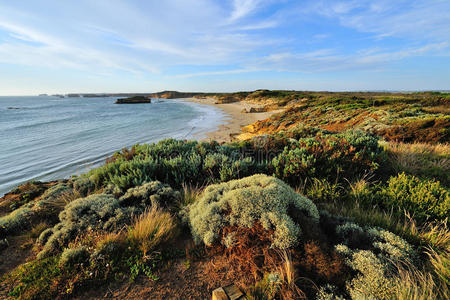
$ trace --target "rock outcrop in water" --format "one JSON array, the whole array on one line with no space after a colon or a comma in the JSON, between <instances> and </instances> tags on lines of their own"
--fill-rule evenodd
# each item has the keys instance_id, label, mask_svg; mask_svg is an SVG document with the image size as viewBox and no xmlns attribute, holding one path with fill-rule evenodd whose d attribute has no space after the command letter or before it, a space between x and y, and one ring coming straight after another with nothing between
<instances>
[{"instance_id":1,"label":"rock outcrop in water","mask_svg":"<svg viewBox=\"0 0 450 300\"><path fill-rule=\"evenodd\" d=\"M117 99L115 103L116 104L130 104L147 103L151 103L151 99L144 96L133 96L133 97Z\"/></svg>"}]
</instances>

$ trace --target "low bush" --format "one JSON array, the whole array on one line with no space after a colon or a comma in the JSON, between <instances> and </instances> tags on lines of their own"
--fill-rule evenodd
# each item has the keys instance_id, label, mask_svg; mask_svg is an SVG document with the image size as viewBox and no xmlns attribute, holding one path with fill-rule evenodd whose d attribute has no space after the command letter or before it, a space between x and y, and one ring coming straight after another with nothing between
<instances>
[{"instance_id":1,"label":"low bush","mask_svg":"<svg viewBox=\"0 0 450 300\"><path fill-rule=\"evenodd\" d=\"M5 237L5 236L18 231L22 229L27 226L30 222L30 218L33 214L33 211L29 208L24 206L15 210L9 214L0 218L0 239Z\"/></svg>"},{"instance_id":2,"label":"low bush","mask_svg":"<svg viewBox=\"0 0 450 300\"><path fill-rule=\"evenodd\" d=\"M174 191L169 185L165 185L158 181L153 181L144 184L140 186L127 190L125 194L119 198L119 202L121 206L136 206L145 207L150 205L156 207L166 207L173 206L176 199L180 197L179 191Z\"/></svg>"},{"instance_id":3,"label":"low bush","mask_svg":"<svg viewBox=\"0 0 450 300\"><path fill-rule=\"evenodd\" d=\"M350 131L334 135L325 134L310 138L302 138L297 141L294 141L284 148L283 152L272 160L274 171L276 176L294 185L295 185L307 178L317 177L327 179L337 178L341 180L354 178L368 172L375 172L384 161L384 155L382 149L378 145L378 139L375 137L360 131Z\"/></svg>"},{"instance_id":4,"label":"low bush","mask_svg":"<svg viewBox=\"0 0 450 300\"><path fill-rule=\"evenodd\" d=\"M59 262L60 267L69 268L70 268L77 264L84 263L88 260L90 256L89 252L87 248L83 246L75 248L66 248L62 253Z\"/></svg>"},{"instance_id":5,"label":"low bush","mask_svg":"<svg viewBox=\"0 0 450 300\"><path fill-rule=\"evenodd\" d=\"M400 213L406 210L411 214L419 221L423 222L427 220L442 220L450 217L450 194L447 189L441 186L439 182L432 180L422 180L414 176L408 175L402 173L389 179L387 186L382 188L377 194L375 199L384 207L390 209L392 208Z\"/></svg>"},{"instance_id":6,"label":"low bush","mask_svg":"<svg viewBox=\"0 0 450 300\"><path fill-rule=\"evenodd\" d=\"M346 258L346 264L356 272L356 276L347 282L346 287L351 299L393 299L398 289L401 284L398 272L395 266L399 263L413 263L417 261L417 254L411 245L397 235L383 229L368 227L362 227L353 223L345 223L336 227L336 232L338 236L343 244L336 245L335 250Z\"/></svg>"},{"instance_id":7,"label":"low bush","mask_svg":"<svg viewBox=\"0 0 450 300\"><path fill-rule=\"evenodd\" d=\"M375 137L363 132L349 132L334 134L321 130L307 127L296 127L291 130L262 137L256 137L250 141L220 145L216 142L206 143L201 143L194 141L179 141L171 139L161 141L155 144L133 146L132 155L124 150L115 154L108 164L93 170L84 176L99 190L109 185L114 185L116 194L123 194L128 188L138 186L153 179L169 184L175 188L181 188L183 183L201 186L207 184L224 182L249 176L260 173L276 176L294 185L302 179L309 177L329 178L338 175L339 179L354 177L360 173L375 171L385 159Z\"/></svg>"},{"instance_id":8,"label":"low bush","mask_svg":"<svg viewBox=\"0 0 450 300\"><path fill-rule=\"evenodd\" d=\"M110 194L94 194L84 198L80 198L69 203L59 215L59 223L53 227L42 232L39 238L40 243L45 246L38 256L40 258L45 257L62 249L68 242L72 240L81 232L85 230L92 230L110 232L117 231L129 224L133 217L142 214L147 206L152 203L159 204L174 204L178 194L169 187L158 182L151 182L138 187L130 189L125 195L118 199L114 196Z\"/></svg>"},{"instance_id":9,"label":"low bush","mask_svg":"<svg viewBox=\"0 0 450 300\"><path fill-rule=\"evenodd\" d=\"M202 241L207 245L211 245L218 240L221 228L232 226L252 227L259 221L266 230L273 229L272 246L282 249L288 248L296 245L301 232L299 224L296 224L288 212L295 209L304 213L305 218L316 222L320 219L316 206L308 199L299 195L283 182L278 179L264 175L255 175L239 180L233 180L228 182L207 187L198 201L188 207L184 218L189 222L194 240L198 242Z\"/></svg>"}]
</instances>

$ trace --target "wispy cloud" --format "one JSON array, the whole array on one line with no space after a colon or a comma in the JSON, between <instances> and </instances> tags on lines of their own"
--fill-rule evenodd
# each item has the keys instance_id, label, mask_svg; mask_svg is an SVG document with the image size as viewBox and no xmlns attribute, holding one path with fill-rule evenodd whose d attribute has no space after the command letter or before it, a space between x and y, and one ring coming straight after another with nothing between
<instances>
[{"instance_id":1,"label":"wispy cloud","mask_svg":"<svg viewBox=\"0 0 450 300\"><path fill-rule=\"evenodd\" d=\"M240 19L251 14L255 12L256 8L260 5L262 1L260 0L233 0L233 9L230 16L230 22Z\"/></svg>"},{"instance_id":2,"label":"wispy cloud","mask_svg":"<svg viewBox=\"0 0 450 300\"><path fill-rule=\"evenodd\" d=\"M250 65L250 67L271 69L281 71L311 73L348 70L378 70L385 67L387 63L411 57L419 56L441 51L447 49L450 45L448 42L443 42L415 48L407 48L395 51L384 49L364 49L364 51L343 55L338 53L332 49L325 49L302 53L289 53L291 52L271 54Z\"/></svg>"},{"instance_id":3,"label":"wispy cloud","mask_svg":"<svg viewBox=\"0 0 450 300\"><path fill-rule=\"evenodd\" d=\"M352 0L340 1L321 0L310 3L308 11L315 11L317 14L338 19L343 26L353 28L359 31L373 33L377 37L395 37L421 40L428 38L435 40L447 40L450 35L450 14L444 12L450 10L450 2L446 0L431 0L427 1L419 0L401 0L397 1L377 0L360 0L356 1Z\"/></svg>"}]
</instances>

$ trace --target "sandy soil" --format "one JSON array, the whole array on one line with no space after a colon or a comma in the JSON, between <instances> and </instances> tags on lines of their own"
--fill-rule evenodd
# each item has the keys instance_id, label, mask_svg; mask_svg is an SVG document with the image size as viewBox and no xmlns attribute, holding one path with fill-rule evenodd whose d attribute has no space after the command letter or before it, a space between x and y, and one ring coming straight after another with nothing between
<instances>
[{"instance_id":1,"label":"sandy soil","mask_svg":"<svg viewBox=\"0 0 450 300\"><path fill-rule=\"evenodd\" d=\"M218 130L214 132L207 133L207 138L201 139L205 141L214 140L221 142L227 142L231 141L234 135L241 133L241 127L246 126L260 120L268 119L273 113L280 112L278 111L251 113L243 113L243 108L248 110L252 107L258 107L260 105L243 102L237 102L222 104L215 104L215 99L211 98L199 99L193 97L190 101L201 104L212 105L224 111L227 116L225 120L227 123L220 126Z\"/></svg>"}]
</instances>

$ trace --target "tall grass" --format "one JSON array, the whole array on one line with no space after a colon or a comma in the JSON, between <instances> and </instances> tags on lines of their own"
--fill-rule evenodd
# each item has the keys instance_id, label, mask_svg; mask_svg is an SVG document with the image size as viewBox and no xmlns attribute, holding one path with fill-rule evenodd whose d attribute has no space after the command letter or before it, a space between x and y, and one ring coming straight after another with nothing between
<instances>
[{"instance_id":1,"label":"tall grass","mask_svg":"<svg viewBox=\"0 0 450 300\"><path fill-rule=\"evenodd\" d=\"M183 182L181 191L180 198L177 204L178 209L181 209L187 206L196 202L203 190L203 188L197 185L188 184Z\"/></svg>"},{"instance_id":2,"label":"tall grass","mask_svg":"<svg viewBox=\"0 0 450 300\"><path fill-rule=\"evenodd\" d=\"M446 291L448 294L448 288L450 285L450 253L448 250L441 253L436 252L432 249L428 249L426 252L428 256L434 272L442 282L443 286L447 287Z\"/></svg>"},{"instance_id":3,"label":"tall grass","mask_svg":"<svg viewBox=\"0 0 450 300\"><path fill-rule=\"evenodd\" d=\"M144 256L151 251L157 248L161 244L168 241L177 234L177 225L170 213L164 211L154 206L141 215L135 218L133 225L129 228L128 235L130 242L138 247L142 251Z\"/></svg>"},{"instance_id":4,"label":"tall grass","mask_svg":"<svg viewBox=\"0 0 450 300\"><path fill-rule=\"evenodd\" d=\"M419 176L425 176L435 178L439 180L445 185L449 186L450 163L450 144L438 144L414 143L410 144L390 142L380 142L380 144L388 154L388 158L395 171L400 172L404 171L411 174Z\"/></svg>"},{"instance_id":5,"label":"tall grass","mask_svg":"<svg viewBox=\"0 0 450 300\"><path fill-rule=\"evenodd\" d=\"M280 254L282 261L281 265L279 267L279 272L282 278L283 284L280 291L284 299L289 299L293 298L298 299L306 299L305 293L297 286L297 282L299 278L297 278L296 269L294 263L290 254L287 250L282 250Z\"/></svg>"},{"instance_id":6,"label":"tall grass","mask_svg":"<svg viewBox=\"0 0 450 300\"><path fill-rule=\"evenodd\" d=\"M449 299L448 286L441 278L435 278L431 272L427 272L427 270L420 270L410 263L403 263L402 264L398 263L396 264L398 275L398 282L396 288L395 298L399 300L417 300L440 299Z\"/></svg>"}]
</instances>

